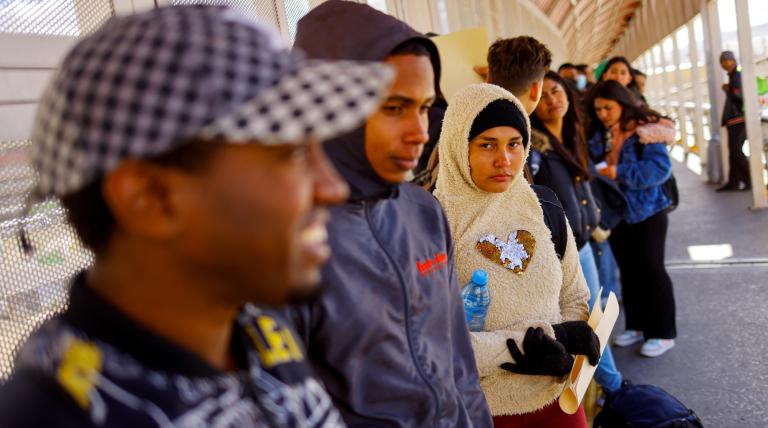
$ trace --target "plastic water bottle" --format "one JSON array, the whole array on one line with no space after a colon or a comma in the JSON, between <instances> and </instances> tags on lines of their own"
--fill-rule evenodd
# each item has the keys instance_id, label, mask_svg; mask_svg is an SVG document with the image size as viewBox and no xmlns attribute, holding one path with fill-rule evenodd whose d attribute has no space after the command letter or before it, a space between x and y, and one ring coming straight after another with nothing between
<instances>
[{"instance_id":1,"label":"plastic water bottle","mask_svg":"<svg viewBox=\"0 0 768 428\"><path fill-rule=\"evenodd\" d=\"M467 323L470 331L476 332L483 331L485 321L490 303L490 295L487 286L487 274L482 268L474 271L470 282L465 285L462 290L462 297L464 305Z\"/></svg>"}]
</instances>

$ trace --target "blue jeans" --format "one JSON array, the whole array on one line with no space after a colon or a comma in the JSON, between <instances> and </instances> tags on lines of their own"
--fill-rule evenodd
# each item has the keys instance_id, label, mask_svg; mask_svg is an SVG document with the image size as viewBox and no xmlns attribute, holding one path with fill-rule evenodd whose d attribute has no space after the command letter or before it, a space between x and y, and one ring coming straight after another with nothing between
<instances>
[{"instance_id":1,"label":"blue jeans","mask_svg":"<svg viewBox=\"0 0 768 428\"><path fill-rule=\"evenodd\" d=\"M607 344L604 351L595 373L595 381L604 388L607 392L614 391L620 388L622 380L622 376L618 371L611 353L610 344ZM590 311L597 300L599 302L597 294L600 288L600 279L593 251L590 245L585 245L579 252L580 263L588 286L590 291L589 307Z\"/></svg>"},{"instance_id":2,"label":"blue jeans","mask_svg":"<svg viewBox=\"0 0 768 428\"><path fill-rule=\"evenodd\" d=\"M607 240L601 243L591 240L590 243L593 251L599 277L599 281L603 288L602 298L607 298L611 290L616 294L617 298L621 299L618 267L609 243Z\"/></svg>"}]
</instances>

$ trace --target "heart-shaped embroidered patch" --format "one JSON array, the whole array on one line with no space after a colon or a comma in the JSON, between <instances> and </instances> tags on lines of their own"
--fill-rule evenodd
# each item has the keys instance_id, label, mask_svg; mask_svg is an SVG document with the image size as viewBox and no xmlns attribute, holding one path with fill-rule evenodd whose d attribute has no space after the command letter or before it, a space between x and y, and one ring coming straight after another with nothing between
<instances>
[{"instance_id":1,"label":"heart-shaped embroidered patch","mask_svg":"<svg viewBox=\"0 0 768 428\"><path fill-rule=\"evenodd\" d=\"M524 230L519 230L511 232L506 241L504 241L491 234L482 237L476 244L477 249L488 259L495 262L516 273L520 274L525 271L533 256L535 251L536 243L534 236L529 232Z\"/></svg>"}]
</instances>

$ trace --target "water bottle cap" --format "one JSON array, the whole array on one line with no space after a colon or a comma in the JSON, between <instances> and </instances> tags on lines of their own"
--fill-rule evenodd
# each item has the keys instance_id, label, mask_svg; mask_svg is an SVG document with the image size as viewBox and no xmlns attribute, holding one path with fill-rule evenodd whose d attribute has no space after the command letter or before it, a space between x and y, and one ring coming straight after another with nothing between
<instances>
[{"instance_id":1,"label":"water bottle cap","mask_svg":"<svg viewBox=\"0 0 768 428\"><path fill-rule=\"evenodd\" d=\"M472 278L472 282L479 285L486 285L488 281L487 275L486 271L485 271L481 269L478 269L473 272Z\"/></svg>"}]
</instances>

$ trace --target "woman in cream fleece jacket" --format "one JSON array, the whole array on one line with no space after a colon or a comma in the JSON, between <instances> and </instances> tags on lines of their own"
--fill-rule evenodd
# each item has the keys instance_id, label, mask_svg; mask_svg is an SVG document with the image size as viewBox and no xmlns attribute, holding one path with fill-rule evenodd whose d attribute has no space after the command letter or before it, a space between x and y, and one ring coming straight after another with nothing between
<instances>
[{"instance_id":1,"label":"woman in cream fleece jacket","mask_svg":"<svg viewBox=\"0 0 768 428\"><path fill-rule=\"evenodd\" d=\"M445 209L454 239L457 271L460 283L466 283L475 269L483 269L488 272L491 302L483 331L471 334L482 387L497 427L516 422L509 419L524 416L530 421L532 415L546 419L543 426L586 426L583 410L572 416L563 414L556 401L564 386L565 376L572 362L571 354L588 354L593 363L599 354L599 342L586 323L589 292L581 270L575 242L569 227L567 246L562 261L558 259L537 195L523 176L522 168L529 151L530 124L522 106L512 94L497 86L475 83L458 92L447 109L439 143L439 167L435 195Z\"/></svg>"}]
</instances>

